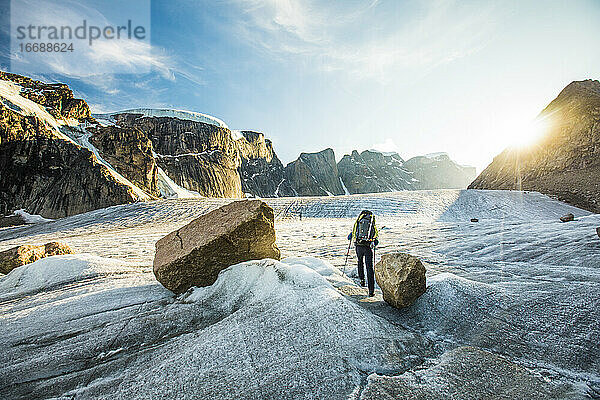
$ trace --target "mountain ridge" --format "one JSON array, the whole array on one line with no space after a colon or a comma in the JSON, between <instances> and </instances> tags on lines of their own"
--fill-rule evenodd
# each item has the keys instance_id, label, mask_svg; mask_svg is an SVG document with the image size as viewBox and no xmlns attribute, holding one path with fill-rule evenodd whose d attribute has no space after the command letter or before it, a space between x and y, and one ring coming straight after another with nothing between
<instances>
[{"instance_id":1,"label":"mountain ridge","mask_svg":"<svg viewBox=\"0 0 600 400\"><path fill-rule=\"evenodd\" d=\"M211 115L186 110L139 108L101 114L92 114L85 100L75 98L67 85L60 83L48 84L25 77L0 71L0 165L5 172L0 177L0 213L6 214L13 210L24 208L30 212L52 218L58 218L112 205L162 198L183 197L262 197L339 195L425 188L438 188L438 184L400 184L385 158L404 166L405 161L398 154L386 155L375 152L363 152L362 168L363 181L359 189L352 181L357 175L347 169L342 160L355 154L359 157L356 151L337 162L332 148L313 153L301 153L297 159L284 166L278 158L272 143L262 132L230 130L224 121ZM421 162L421 171L404 171L403 179L415 182L409 175L427 170ZM420 180L433 179L433 171L428 171Z\"/></svg>"}]
</instances>

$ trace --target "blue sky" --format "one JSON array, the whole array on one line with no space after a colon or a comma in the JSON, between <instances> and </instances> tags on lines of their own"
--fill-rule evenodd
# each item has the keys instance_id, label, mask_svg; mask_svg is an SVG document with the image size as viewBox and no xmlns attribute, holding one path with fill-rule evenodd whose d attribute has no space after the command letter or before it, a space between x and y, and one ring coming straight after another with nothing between
<instances>
[{"instance_id":1,"label":"blue sky","mask_svg":"<svg viewBox=\"0 0 600 400\"><path fill-rule=\"evenodd\" d=\"M456 161L483 169L504 147L529 138L528 123L572 80L600 77L600 1L462 1L444 0L422 1L381 0L355 1L288 1L284 0L156 1L151 2L151 60L133 52L127 55L129 65L149 63L152 72L140 74L105 74L88 76L80 70L38 74L38 78L66 82L98 112L137 107L165 107L200 111L223 119L231 128L262 131L274 141L276 151L284 163L295 159L301 151L318 151L332 146L339 160L344 153L371 148L398 152L405 157L445 150ZM122 10L107 6L105 2L77 2L84 8L95 9L109 20L136 13L133 9Z\"/></svg>"}]
</instances>

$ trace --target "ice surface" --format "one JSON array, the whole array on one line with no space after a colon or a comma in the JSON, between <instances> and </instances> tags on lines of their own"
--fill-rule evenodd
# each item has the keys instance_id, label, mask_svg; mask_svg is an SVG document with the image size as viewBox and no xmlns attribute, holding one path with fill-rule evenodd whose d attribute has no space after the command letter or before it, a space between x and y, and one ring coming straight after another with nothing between
<instances>
[{"instance_id":1,"label":"ice surface","mask_svg":"<svg viewBox=\"0 0 600 400\"><path fill-rule=\"evenodd\" d=\"M3 319L10 322L0 326L6 351L1 354L3 380L10 384L0 385L0 393L5 398L58 396L86 398L110 397L131 398L178 398L247 399L264 398L295 399L310 393L312 398L342 398L359 386L368 374L401 372L420 362L432 350L429 342L370 313L341 294L309 265L332 272L313 258L282 263L270 260L248 262L233 266L222 272L214 286L197 288L177 299L157 284L132 280L127 271L109 272L119 277L113 286L107 285L109 277L97 278L83 273L89 269L83 261L74 267L70 286L54 287L3 306ZM27 275L44 269L39 260L23 273ZM22 343L37 343L33 347Z\"/></svg>"},{"instance_id":2,"label":"ice surface","mask_svg":"<svg viewBox=\"0 0 600 400\"><path fill-rule=\"evenodd\" d=\"M17 269L0 280L0 347L0 398L45 398L53 396L152 398L368 398L376 382L393 393L401 385L392 378L398 377L434 397L449 390L458 398L477 398L477 392L498 394L490 398L521 398L506 391L512 375L498 375L499 382L472 376L471 368L491 377L498 371L517 371L513 394L528 393L528 386L550 398L597 398L600 391L600 310L600 242L594 229L600 225L600 217L536 193L440 190L329 197L264 199L274 208L278 243L285 260L243 263L225 270L214 285L176 297L156 283L151 271L155 240L231 200L223 199L164 200L116 206L42 224L0 229L0 250L19 244L37 244L60 238L77 251L90 253L99 257L53 280L34 263L35 279ZM350 229L356 214L366 207L377 213L381 239L375 258L387 252L405 251L420 257L428 271L428 290L412 307L401 311L385 305L378 290L371 300L352 278L342 274ZM356 261L352 250L345 273L356 275ZM561 223L557 218L570 211L576 215L575 222ZM474 346L478 351L454 354L463 346ZM23 289L15 289L18 280L24 282Z\"/></svg>"},{"instance_id":3,"label":"ice surface","mask_svg":"<svg viewBox=\"0 0 600 400\"><path fill-rule=\"evenodd\" d=\"M126 267L128 262L103 258L88 254L70 255L60 255L43 258L35 262L17 268L0 280L0 299L36 292L63 284L80 281L88 278L97 277L104 274L115 273L122 271L132 271L132 266Z\"/></svg>"}]
</instances>

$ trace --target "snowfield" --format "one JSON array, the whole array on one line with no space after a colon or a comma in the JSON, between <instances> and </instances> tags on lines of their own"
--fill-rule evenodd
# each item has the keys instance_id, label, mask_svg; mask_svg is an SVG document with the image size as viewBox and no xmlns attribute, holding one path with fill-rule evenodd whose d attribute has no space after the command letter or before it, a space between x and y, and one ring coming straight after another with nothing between
<instances>
[{"instance_id":1,"label":"snowfield","mask_svg":"<svg viewBox=\"0 0 600 400\"><path fill-rule=\"evenodd\" d=\"M223 270L215 284L175 296L155 281L151 268L156 240L203 214L229 201L221 199L192 199L164 200L116 206L46 223L0 229L0 251L16 245L63 240L79 254L50 257L19 268L0 279L0 398L72 398L351 399L599 399L600 395L600 241L594 229L600 225L600 217L536 193L440 190L329 197L264 199L274 208L282 261L266 260L245 262ZM395 310L383 302L379 289L373 299L356 282L355 257L344 267L348 233L356 215L365 207L377 213L381 243L375 258L386 252L405 251L422 258L428 272L428 291L406 310ZM557 219L571 211L577 219L563 224Z\"/></svg>"}]
</instances>

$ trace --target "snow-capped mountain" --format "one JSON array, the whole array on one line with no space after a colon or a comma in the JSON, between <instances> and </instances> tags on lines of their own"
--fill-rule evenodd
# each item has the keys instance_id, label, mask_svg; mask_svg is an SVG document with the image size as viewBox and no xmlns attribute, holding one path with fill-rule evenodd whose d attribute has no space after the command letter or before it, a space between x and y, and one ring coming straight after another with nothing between
<instances>
[{"instance_id":1,"label":"snow-capped mountain","mask_svg":"<svg viewBox=\"0 0 600 400\"><path fill-rule=\"evenodd\" d=\"M496 157L493 161L477 178L469 187L475 189L511 189L540 191L594 212L600 212L600 134L600 82L596 80L574 81L564 88L558 96L539 114L538 119L547 125L545 135L534 145L523 148L508 148Z\"/></svg>"}]
</instances>

